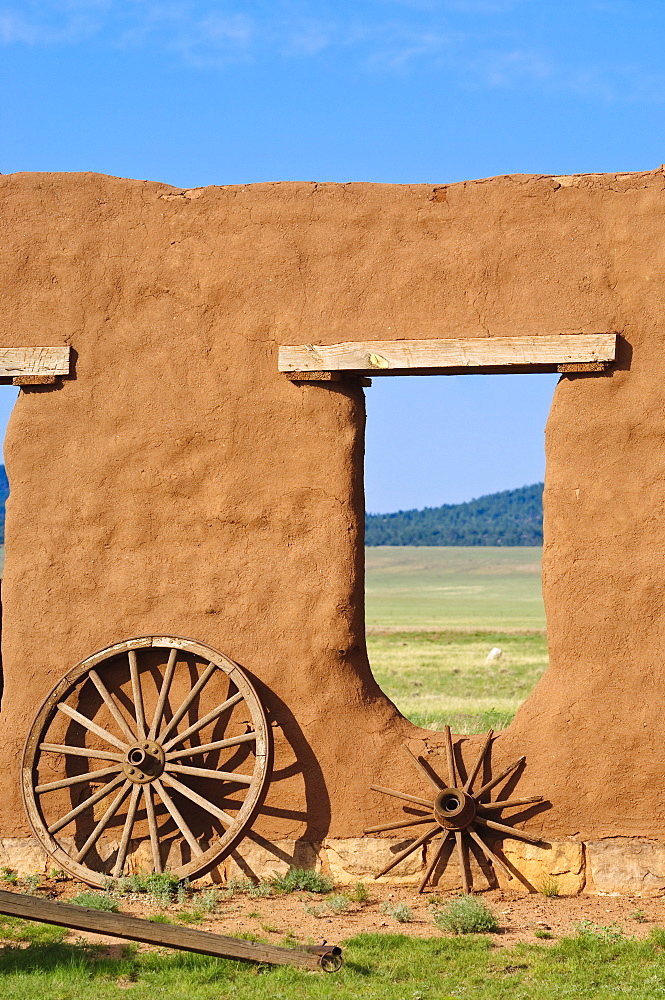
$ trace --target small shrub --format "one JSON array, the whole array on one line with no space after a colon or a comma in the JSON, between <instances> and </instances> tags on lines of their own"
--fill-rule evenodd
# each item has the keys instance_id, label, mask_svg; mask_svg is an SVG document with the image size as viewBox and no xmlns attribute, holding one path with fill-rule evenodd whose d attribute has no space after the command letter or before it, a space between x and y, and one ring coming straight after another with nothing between
<instances>
[{"instance_id":1,"label":"small shrub","mask_svg":"<svg viewBox=\"0 0 665 1000\"><path fill-rule=\"evenodd\" d=\"M305 912L320 919L331 914L339 915L348 911L350 903L349 897L342 894L334 894L329 897L316 906L304 906Z\"/></svg>"},{"instance_id":2,"label":"small shrub","mask_svg":"<svg viewBox=\"0 0 665 1000\"><path fill-rule=\"evenodd\" d=\"M548 940L553 938L555 936L551 932L543 929L536 929L534 932L534 936L539 939L544 939Z\"/></svg>"},{"instance_id":3,"label":"small shrub","mask_svg":"<svg viewBox=\"0 0 665 1000\"><path fill-rule=\"evenodd\" d=\"M648 919L644 911L640 910L637 910L630 914L630 918L636 922L643 924L648 922Z\"/></svg>"},{"instance_id":4,"label":"small shrub","mask_svg":"<svg viewBox=\"0 0 665 1000\"><path fill-rule=\"evenodd\" d=\"M604 943L616 943L624 939L624 932L622 928L614 922L610 925L595 925L590 920L585 920L574 926L574 929L578 938L603 942Z\"/></svg>"},{"instance_id":5,"label":"small shrub","mask_svg":"<svg viewBox=\"0 0 665 1000\"><path fill-rule=\"evenodd\" d=\"M162 924L167 924L171 925L175 922L165 914L161 913L157 913L159 914L154 914L147 917L150 922L154 922Z\"/></svg>"},{"instance_id":6,"label":"small shrub","mask_svg":"<svg viewBox=\"0 0 665 1000\"><path fill-rule=\"evenodd\" d=\"M40 887L41 883L41 876L38 872L33 874L25 877L21 880L29 892L33 893Z\"/></svg>"},{"instance_id":7,"label":"small shrub","mask_svg":"<svg viewBox=\"0 0 665 1000\"><path fill-rule=\"evenodd\" d=\"M364 903L368 901L369 897L369 893L365 884L361 882L357 882L354 887L352 892L350 894L350 898L353 902L360 903Z\"/></svg>"},{"instance_id":8,"label":"small shrub","mask_svg":"<svg viewBox=\"0 0 665 1000\"><path fill-rule=\"evenodd\" d=\"M262 898L272 896L272 886L271 882L263 882L255 883L248 878L230 878L221 893L224 898L232 898L238 894L247 895L253 898Z\"/></svg>"},{"instance_id":9,"label":"small shrub","mask_svg":"<svg viewBox=\"0 0 665 1000\"><path fill-rule=\"evenodd\" d=\"M413 916L411 908L407 904L400 902L393 906L391 903L384 903L381 907L381 913L389 916L401 923L406 923L411 921Z\"/></svg>"},{"instance_id":10,"label":"small shrub","mask_svg":"<svg viewBox=\"0 0 665 1000\"><path fill-rule=\"evenodd\" d=\"M167 872L159 873L154 872L144 877L145 891L150 894L156 902L166 905L172 901L174 895L180 888L178 880L174 876Z\"/></svg>"},{"instance_id":11,"label":"small shrub","mask_svg":"<svg viewBox=\"0 0 665 1000\"><path fill-rule=\"evenodd\" d=\"M18 874L16 870L12 868L8 867L0 867L0 878L5 882L13 885L18 882Z\"/></svg>"},{"instance_id":12,"label":"small shrub","mask_svg":"<svg viewBox=\"0 0 665 1000\"><path fill-rule=\"evenodd\" d=\"M178 885L176 891L176 899L179 905L185 904L188 900L191 893L191 888L189 879L185 879L180 883Z\"/></svg>"},{"instance_id":13,"label":"small shrub","mask_svg":"<svg viewBox=\"0 0 665 1000\"><path fill-rule=\"evenodd\" d=\"M202 922L204 918L203 914L199 909L194 909L191 911L184 911L177 914L176 917L177 921L183 924L197 924Z\"/></svg>"},{"instance_id":14,"label":"small shrub","mask_svg":"<svg viewBox=\"0 0 665 1000\"><path fill-rule=\"evenodd\" d=\"M55 880L59 880L66 879L66 874L64 870L56 868L50 870L49 874L49 878Z\"/></svg>"},{"instance_id":15,"label":"small shrub","mask_svg":"<svg viewBox=\"0 0 665 1000\"><path fill-rule=\"evenodd\" d=\"M201 911L205 913L210 913L214 911L218 903L220 894L217 888L214 887L201 893L198 899L197 904Z\"/></svg>"},{"instance_id":16,"label":"small shrub","mask_svg":"<svg viewBox=\"0 0 665 1000\"><path fill-rule=\"evenodd\" d=\"M109 880L105 882L105 888L109 891L121 896L131 893L146 893L152 896L156 903L163 905L167 905L172 902L179 886L179 880L168 872L160 873L151 873L139 872L116 880Z\"/></svg>"},{"instance_id":17,"label":"small shrub","mask_svg":"<svg viewBox=\"0 0 665 1000\"><path fill-rule=\"evenodd\" d=\"M497 919L493 912L481 901L470 895L463 895L450 901L443 908L434 910L434 921L441 930L456 934L485 933L494 933L498 931L499 927Z\"/></svg>"},{"instance_id":18,"label":"small shrub","mask_svg":"<svg viewBox=\"0 0 665 1000\"><path fill-rule=\"evenodd\" d=\"M248 894L251 889L254 888L254 883L248 878L230 878L227 882L224 889L224 894L228 899L238 894Z\"/></svg>"},{"instance_id":19,"label":"small shrub","mask_svg":"<svg viewBox=\"0 0 665 1000\"><path fill-rule=\"evenodd\" d=\"M72 904L89 908L106 912L118 912L118 903L111 896L104 894L84 891L70 900Z\"/></svg>"},{"instance_id":20,"label":"small shrub","mask_svg":"<svg viewBox=\"0 0 665 1000\"><path fill-rule=\"evenodd\" d=\"M282 875L275 874L269 883L277 892L285 894L297 891L307 891L318 894L330 893L334 887L334 880L314 870L293 868Z\"/></svg>"},{"instance_id":21,"label":"small shrub","mask_svg":"<svg viewBox=\"0 0 665 1000\"><path fill-rule=\"evenodd\" d=\"M252 898L265 898L271 896L273 892L273 888L270 882L260 882L257 884L251 883L251 887L249 889L247 894Z\"/></svg>"},{"instance_id":22,"label":"small shrub","mask_svg":"<svg viewBox=\"0 0 665 1000\"><path fill-rule=\"evenodd\" d=\"M337 914L341 914L345 912L349 909L350 900L346 895L340 894L334 894L327 899L325 904L331 913Z\"/></svg>"},{"instance_id":23,"label":"small shrub","mask_svg":"<svg viewBox=\"0 0 665 1000\"><path fill-rule=\"evenodd\" d=\"M543 878L538 888L540 893L544 896L550 898L557 898L560 894L560 883L558 879L549 876Z\"/></svg>"}]
</instances>

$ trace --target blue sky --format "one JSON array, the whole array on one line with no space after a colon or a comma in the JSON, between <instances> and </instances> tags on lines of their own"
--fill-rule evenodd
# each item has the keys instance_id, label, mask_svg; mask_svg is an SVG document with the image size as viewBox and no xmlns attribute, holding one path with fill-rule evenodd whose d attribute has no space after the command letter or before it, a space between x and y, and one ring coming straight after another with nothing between
<instances>
[{"instance_id":1,"label":"blue sky","mask_svg":"<svg viewBox=\"0 0 665 1000\"><path fill-rule=\"evenodd\" d=\"M515 0L360 0L356 2L165 0L0 0L0 170L86 170L165 181L182 187L273 180L416 182L441 183L505 173L561 173L651 169L663 162L665 4L655 2ZM368 391L367 507L377 511L450 502L534 481L543 475L542 430L554 383L550 376L379 380Z\"/></svg>"}]
</instances>

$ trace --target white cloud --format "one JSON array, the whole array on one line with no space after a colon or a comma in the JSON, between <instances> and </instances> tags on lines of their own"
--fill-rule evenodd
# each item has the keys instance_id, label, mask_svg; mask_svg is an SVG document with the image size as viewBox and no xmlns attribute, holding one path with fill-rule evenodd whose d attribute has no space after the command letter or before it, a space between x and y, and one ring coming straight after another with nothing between
<instances>
[{"instance_id":1,"label":"white cloud","mask_svg":"<svg viewBox=\"0 0 665 1000\"><path fill-rule=\"evenodd\" d=\"M4 0L0 0L0 45L80 45L93 37L111 47L143 47L174 53L190 65L223 67L238 62L258 62L272 59L313 60L325 53L342 56L347 64L371 72L406 73L425 68L451 77L451 86L522 87L529 83L544 89L564 89L594 101L661 101L663 74L650 72L636 61L622 65L580 57L576 64L563 44L535 34L521 11L548 9L555 17L558 7L533 0L255 0ZM581 6L596 17L606 16L607 8L626 10L618 0L581 0Z\"/></svg>"}]
</instances>

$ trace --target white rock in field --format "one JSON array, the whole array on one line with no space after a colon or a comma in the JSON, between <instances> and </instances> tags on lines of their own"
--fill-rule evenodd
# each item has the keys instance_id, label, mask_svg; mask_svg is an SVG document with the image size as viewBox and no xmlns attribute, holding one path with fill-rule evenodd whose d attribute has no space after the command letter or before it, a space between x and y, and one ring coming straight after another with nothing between
<instances>
[{"instance_id":1,"label":"white rock in field","mask_svg":"<svg viewBox=\"0 0 665 1000\"><path fill-rule=\"evenodd\" d=\"M503 654L503 650L499 647L493 647L488 654L485 661L485 665L488 665L500 659Z\"/></svg>"}]
</instances>

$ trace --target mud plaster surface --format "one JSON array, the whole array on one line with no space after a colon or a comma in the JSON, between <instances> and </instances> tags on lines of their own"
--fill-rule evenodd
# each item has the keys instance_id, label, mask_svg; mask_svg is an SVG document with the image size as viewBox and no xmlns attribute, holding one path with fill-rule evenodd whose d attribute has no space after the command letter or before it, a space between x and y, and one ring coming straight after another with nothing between
<instances>
[{"instance_id":1,"label":"mud plaster surface","mask_svg":"<svg viewBox=\"0 0 665 1000\"><path fill-rule=\"evenodd\" d=\"M399 805L368 790L371 782L424 792L399 749L404 740L442 767L441 735L419 730L402 718L373 682L363 641L362 558L364 394L355 384L297 385L277 373L277 344L414 337L476 337L609 331L621 334L620 363L609 375L562 377L547 425L544 578L551 667L493 748L493 770L526 753L527 767L511 786L552 802L523 814L525 828L555 838L662 837L665 793L663 766L665 463L663 352L665 181L657 172L563 178L517 176L446 186L274 184L178 191L166 185L91 175L17 175L0 177L0 326L3 346L73 345L77 372L59 386L21 391L4 446L10 483L2 633L5 690L0 719L1 767L0 837L28 835L19 795L19 756L28 726L45 694L72 665L98 648L131 636L169 632L198 639L224 651L253 677L276 725L276 771L267 805L255 828L266 839L360 838L364 825L399 818ZM467 767L480 740L473 737L460 741Z\"/></svg>"}]
</instances>

